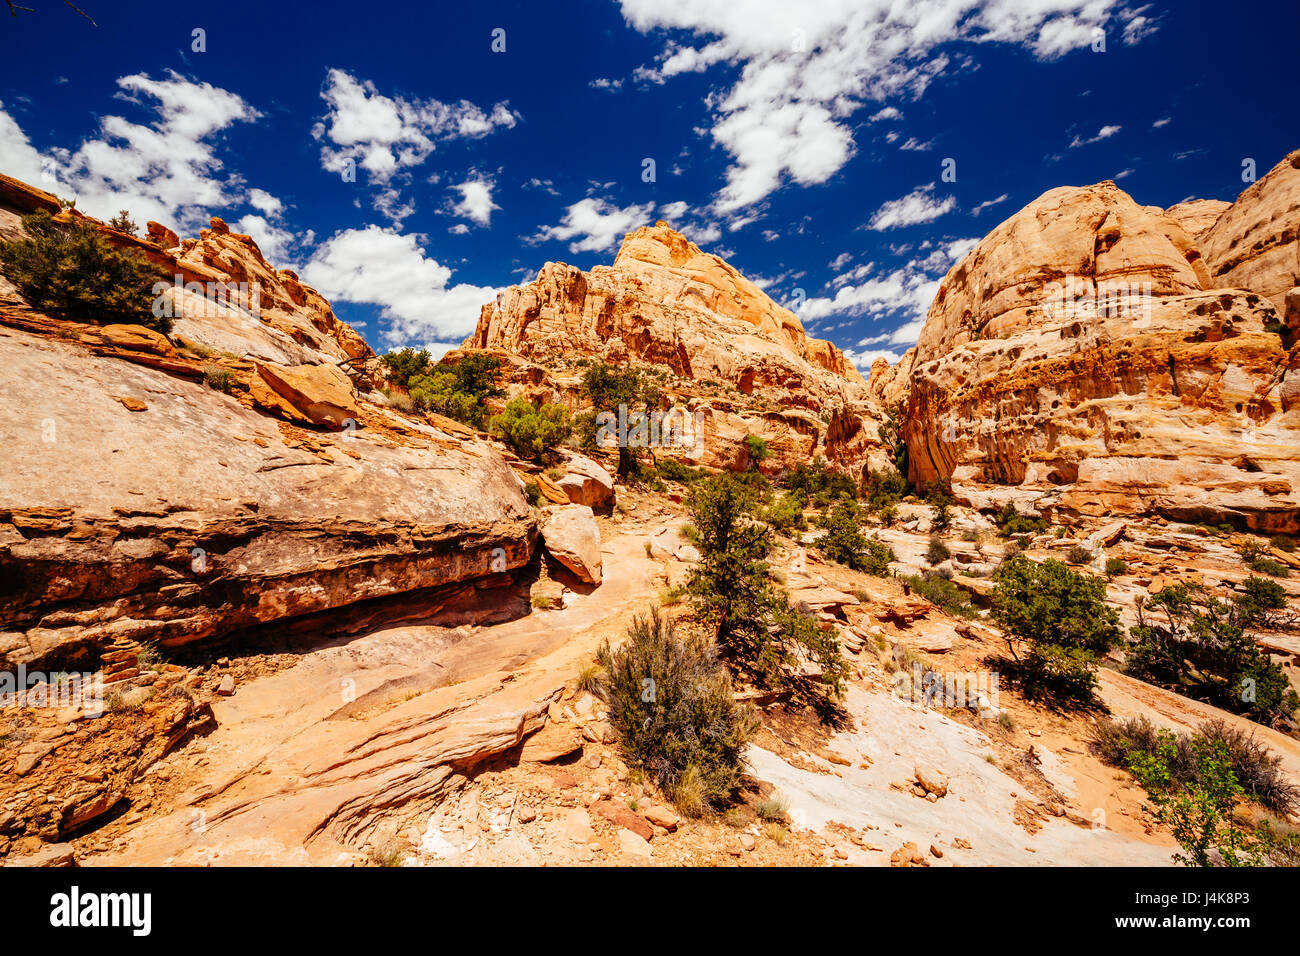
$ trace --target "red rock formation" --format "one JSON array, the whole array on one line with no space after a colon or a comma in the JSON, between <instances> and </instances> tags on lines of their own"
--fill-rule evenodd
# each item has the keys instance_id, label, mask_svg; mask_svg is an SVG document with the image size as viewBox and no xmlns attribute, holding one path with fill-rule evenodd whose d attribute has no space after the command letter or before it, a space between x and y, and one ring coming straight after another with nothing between
<instances>
[{"instance_id":1,"label":"red rock formation","mask_svg":"<svg viewBox=\"0 0 1300 956\"><path fill-rule=\"evenodd\" d=\"M512 357L517 391L579 406L577 359L597 359L619 364L631 361L664 367L674 374L664 388L699 414L705 436L703 446L685 457L700 464L721 468L744 465L743 438L750 433L764 437L774 454L770 467L804 461L819 453L856 472L878 448L876 433L879 412L870 401L862 377L834 344L808 337L797 317L774 301L722 259L706 253L662 222L628 233L612 266L597 266L588 273L562 263L547 263L532 283L509 288L483 308L478 327L462 348L497 350Z\"/></svg>"},{"instance_id":2,"label":"red rock formation","mask_svg":"<svg viewBox=\"0 0 1300 956\"><path fill-rule=\"evenodd\" d=\"M1091 514L1157 511L1186 519L1237 520L1261 529L1296 531L1300 523L1300 406L1295 397L1295 351L1280 331L1279 305L1295 280L1295 217L1300 214L1300 159L1297 152L1225 210L1212 204L1186 203L1168 211L1141 207L1112 183L1053 189L997 227L946 275L918 341L911 372L905 429L913 482L950 478L959 496L982 506L1013 497L1041 508ZM881 389L891 387L896 375L883 377Z\"/></svg>"}]
</instances>

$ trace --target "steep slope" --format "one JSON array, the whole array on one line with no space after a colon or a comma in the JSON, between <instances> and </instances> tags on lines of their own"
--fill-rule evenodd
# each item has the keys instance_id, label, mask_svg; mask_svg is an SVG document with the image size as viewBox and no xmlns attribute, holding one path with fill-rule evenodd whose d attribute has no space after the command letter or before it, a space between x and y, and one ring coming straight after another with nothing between
<instances>
[{"instance_id":1,"label":"steep slope","mask_svg":"<svg viewBox=\"0 0 1300 956\"><path fill-rule=\"evenodd\" d=\"M807 336L799 320L718 256L707 254L663 222L628 233L612 266L595 266L589 273L562 263L547 263L533 282L509 288L483 308L477 329L462 348L500 350L527 362L516 378L528 395L580 405L578 360L598 359L618 364L632 362L661 367L672 375L665 388L689 410L702 413L703 439L683 457L718 468L743 462L743 438L750 433L765 437L775 453L773 468L821 454L850 469L860 469L877 445L878 410L868 397L862 377L834 344Z\"/></svg>"},{"instance_id":2,"label":"steep slope","mask_svg":"<svg viewBox=\"0 0 1300 956\"><path fill-rule=\"evenodd\" d=\"M1285 265L1294 258L1294 172L1290 158L1228 208L1188 203L1168 211L1139 205L1113 183L1053 189L998 226L947 274L926 319L913 359L905 427L912 479L920 484L947 477L966 500L992 506L1010 497L1049 511L1090 514L1157 512L1190 520L1235 521L1261 530L1300 529L1300 401L1294 333L1283 326L1280 289L1296 277Z\"/></svg>"}]
</instances>

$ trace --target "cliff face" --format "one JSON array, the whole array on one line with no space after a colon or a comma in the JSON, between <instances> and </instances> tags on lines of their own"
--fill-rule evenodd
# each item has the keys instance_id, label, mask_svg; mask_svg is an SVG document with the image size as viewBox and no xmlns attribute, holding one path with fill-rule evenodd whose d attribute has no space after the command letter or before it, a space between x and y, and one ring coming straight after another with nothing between
<instances>
[{"instance_id":1,"label":"cliff face","mask_svg":"<svg viewBox=\"0 0 1300 956\"><path fill-rule=\"evenodd\" d=\"M255 243L216 220L196 239L181 239L155 223L144 240L92 222L111 242L146 255L167 285L159 305L175 317L170 339L145 327L71 321L34 310L0 277L1 436L7 447L0 464L0 668L103 667L110 682L139 678L134 663L144 641L172 647L310 615L383 615L397 598L412 612L470 620L525 612L527 601L512 592L516 570L530 561L537 536L536 520L511 469L492 446L461 429L401 416L372 399L365 367L374 354L315 291L267 263ZM54 198L11 180L0 182L0 229L15 236L23 213L48 207ZM326 631L335 623L318 617L313 627Z\"/></svg>"},{"instance_id":2,"label":"cliff face","mask_svg":"<svg viewBox=\"0 0 1300 956\"><path fill-rule=\"evenodd\" d=\"M728 467L741 459L739 449L746 434L762 435L776 453L773 468L822 454L846 467L861 468L875 448L879 412L869 398L862 376L832 343L808 337L799 320L721 258L706 253L662 222L628 233L612 266L597 266L588 273L563 263L547 263L532 283L509 288L483 308L477 329L462 347L500 350L531 363L531 394L579 405L578 376L564 370L581 359L660 366L672 375L666 390L701 415L705 425L705 445L686 458L715 467Z\"/></svg>"},{"instance_id":3,"label":"cliff face","mask_svg":"<svg viewBox=\"0 0 1300 956\"><path fill-rule=\"evenodd\" d=\"M1258 529L1295 531L1300 525L1300 386L1295 340L1296 318L1285 313L1287 294L1296 282L1296 220L1300 213L1300 154L1296 152L1229 206L1203 202L1185 203L1168 210L1140 206L1112 182L1051 190L996 228L947 274L927 318L912 359L905 430L914 482L951 478L959 495L982 505L1013 498L1045 508L1091 514L1155 511L1192 520L1238 520Z\"/></svg>"}]
</instances>

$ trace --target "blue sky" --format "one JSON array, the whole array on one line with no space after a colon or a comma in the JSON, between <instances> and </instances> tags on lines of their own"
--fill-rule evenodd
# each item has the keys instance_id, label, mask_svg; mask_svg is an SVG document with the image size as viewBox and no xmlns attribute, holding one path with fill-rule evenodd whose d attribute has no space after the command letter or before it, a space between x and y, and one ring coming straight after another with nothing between
<instances>
[{"instance_id":1,"label":"blue sky","mask_svg":"<svg viewBox=\"0 0 1300 956\"><path fill-rule=\"evenodd\" d=\"M895 359L913 342L940 277L978 238L1048 188L1114 179L1141 203L1167 206L1190 197L1233 199L1243 188L1243 162L1252 158L1260 176L1300 143L1295 111L1294 48L1300 9L1294 2L1137 3L1114 0L867 0L596 0L540 3L274 4L230 0L215 12L116 0L79 2L95 26L57 0L22 0L36 11L0 19L0 171L43 186L104 217L123 207L193 236L212 214L255 236L274 265L294 267L380 350L408 344L444 348L470 334L481 305L555 259L584 267L611 262L624 232L662 218L731 262L867 369L877 353Z\"/></svg>"}]
</instances>

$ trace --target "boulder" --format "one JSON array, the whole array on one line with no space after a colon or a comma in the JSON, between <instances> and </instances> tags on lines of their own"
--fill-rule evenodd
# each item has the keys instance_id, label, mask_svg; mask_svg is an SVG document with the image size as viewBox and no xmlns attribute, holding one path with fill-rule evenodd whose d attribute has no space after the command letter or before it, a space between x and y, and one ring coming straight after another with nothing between
<instances>
[{"instance_id":1,"label":"boulder","mask_svg":"<svg viewBox=\"0 0 1300 956\"><path fill-rule=\"evenodd\" d=\"M612 510L615 500L614 479L600 464L581 456L575 456L565 463L566 473L556 484L565 494L570 502L587 506L597 513L608 513Z\"/></svg>"},{"instance_id":2,"label":"boulder","mask_svg":"<svg viewBox=\"0 0 1300 956\"><path fill-rule=\"evenodd\" d=\"M351 381L341 369L332 365L308 365L289 367L271 364L256 363L256 371L264 383L282 399L309 422L342 428L348 420L357 421L360 415Z\"/></svg>"},{"instance_id":3,"label":"boulder","mask_svg":"<svg viewBox=\"0 0 1300 956\"><path fill-rule=\"evenodd\" d=\"M932 767L927 765L916 765L914 769L914 777L920 787L928 793L933 794L937 797L943 797L948 793L949 782L946 775Z\"/></svg>"},{"instance_id":4,"label":"boulder","mask_svg":"<svg viewBox=\"0 0 1300 956\"><path fill-rule=\"evenodd\" d=\"M542 539L548 553L585 583L597 585L601 583L602 562L600 549L601 543L599 528L591 509L585 505L572 504L555 508L546 515L542 529Z\"/></svg>"},{"instance_id":5,"label":"boulder","mask_svg":"<svg viewBox=\"0 0 1300 956\"><path fill-rule=\"evenodd\" d=\"M138 351L167 356L176 355L176 350L164 335L158 332L139 325L123 324L110 324L98 329L98 338L106 345L131 351Z\"/></svg>"}]
</instances>

